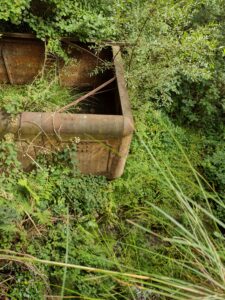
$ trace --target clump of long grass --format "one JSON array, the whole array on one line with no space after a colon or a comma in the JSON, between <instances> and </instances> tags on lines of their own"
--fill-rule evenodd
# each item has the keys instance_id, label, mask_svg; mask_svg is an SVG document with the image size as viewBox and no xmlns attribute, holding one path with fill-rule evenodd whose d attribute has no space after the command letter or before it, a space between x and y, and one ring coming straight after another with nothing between
<instances>
[{"instance_id":1,"label":"clump of long grass","mask_svg":"<svg viewBox=\"0 0 225 300\"><path fill-rule=\"evenodd\" d=\"M160 179L164 181L171 193L171 200L175 202L182 218L177 218L167 212L159 207L148 201L149 208L149 213L148 217L151 218L152 208L159 214L161 214L167 222L167 232L165 236L157 235L161 240L175 246L178 256L173 262L176 269L181 271L179 278L160 276L160 274L154 275L157 282L155 293L160 294L161 292L166 293L169 298L174 299L225 299L225 274L224 253L225 239L222 232L225 228L225 223L217 218L211 208L211 204L215 203L223 209L225 209L224 203L202 177L192 166L189 160L178 141L174 138L176 143L185 156L188 164L192 170L202 196L199 202L191 198L184 193L182 187L169 167L159 162L155 156L151 146L142 139L141 143L147 152L158 171ZM134 222L133 225L138 226L141 230L145 230L152 234L156 234ZM183 223L180 219L185 220Z\"/></svg>"}]
</instances>

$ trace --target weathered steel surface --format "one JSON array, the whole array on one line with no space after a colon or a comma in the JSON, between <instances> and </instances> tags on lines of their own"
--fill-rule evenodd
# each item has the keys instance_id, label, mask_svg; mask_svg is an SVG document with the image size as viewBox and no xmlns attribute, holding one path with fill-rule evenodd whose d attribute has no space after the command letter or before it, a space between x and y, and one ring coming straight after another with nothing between
<instances>
[{"instance_id":1,"label":"weathered steel surface","mask_svg":"<svg viewBox=\"0 0 225 300\"><path fill-rule=\"evenodd\" d=\"M49 64L48 58L45 58L45 44L31 35L26 36L26 34L10 34L6 36L3 36L0 40L0 83L21 84L25 84L33 81L40 71ZM82 50L82 46L78 49L72 46L66 46L70 61L66 65L61 58L56 58L58 67L60 83L65 86L75 86L85 88L93 86L99 83L100 78L95 76L91 76L91 72L98 66L100 65L98 58Z\"/></svg>"},{"instance_id":2,"label":"weathered steel surface","mask_svg":"<svg viewBox=\"0 0 225 300\"><path fill-rule=\"evenodd\" d=\"M50 135L57 135L62 141L64 136L77 136L85 138L90 137L90 136L96 139L100 139L122 137L130 134L133 130L132 125L128 123L129 121L128 119L122 116L102 115L98 115L55 113L45 113L25 112L21 114L20 125L19 131L21 136L28 135L35 135L40 133Z\"/></svg>"},{"instance_id":3,"label":"weathered steel surface","mask_svg":"<svg viewBox=\"0 0 225 300\"><path fill-rule=\"evenodd\" d=\"M119 47L113 45L112 53L116 77L114 99L101 97L107 104L113 99L115 115L82 114L30 112L25 112L13 118L0 112L0 136L2 137L6 133L13 133L17 141L18 149L18 155L25 169L29 169L32 164L37 164L36 158L40 152L50 156L57 151L76 143L78 166L81 172L85 174L99 174L104 175L111 179L121 176L123 172L132 137L133 127L133 120L125 83L121 56ZM0 40L0 83L23 84L32 81L42 68L44 63L44 43L35 39L30 35L25 38L20 35L6 37ZM73 48L70 53L72 60L67 66L59 60L59 76L62 84L68 86L81 87L94 86L99 82L105 82L108 78L90 76L90 72L99 64L99 60L92 54L85 50ZM44 65L48 65L46 61Z\"/></svg>"},{"instance_id":4,"label":"weathered steel surface","mask_svg":"<svg viewBox=\"0 0 225 300\"><path fill-rule=\"evenodd\" d=\"M124 129L124 131L129 133L124 135L120 142L119 150L118 151L119 155L114 155L114 158L112 159L111 172L111 178L115 178L120 177L123 173L129 150L134 128L134 123L132 113L125 81L124 72L121 54L119 46L112 46L114 61L115 71L117 79L118 94L117 95L118 99L118 103L120 103L121 107L122 114L126 120L126 124L127 128L132 128L132 130Z\"/></svg>"},{"instance_id":5,"label":"weathered steel surface","mask_svg":"<svg viewBox=\"0 0 225 300\"><path fill-rule=\"evenodd\" d=\"M98 63L97 58L96 58L85 52L80 51L76 50L78 49L72 48L70 54L71 58L69 64L65 64L62 60L60 60L59 65L59 73L60 83L64 86L72 87L73 86L78 86L82 88L86 88L91 87L98 83L100 81L98 80L97 80L96 76L91 76L91 72L97 67Z\"/></svg>"},{"instance_id":6,"label":"weathered steel surface","mask_svg":"<svg viewBox=\"0 0 225 300\"><path fill-rule=\"evenodd\" d=\"M38 40L31 39L22 39L6 38L2 38L0 41L0 83L21 84L25 84L31 82L37 75L41 69L43 65L44 61L44 43Z\"/></svg>"}]
</instances>

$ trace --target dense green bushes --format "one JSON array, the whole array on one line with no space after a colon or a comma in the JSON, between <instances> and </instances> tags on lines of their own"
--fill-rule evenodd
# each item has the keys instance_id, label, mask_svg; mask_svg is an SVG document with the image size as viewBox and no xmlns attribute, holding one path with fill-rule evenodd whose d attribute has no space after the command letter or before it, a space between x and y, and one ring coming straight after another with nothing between
<instances>
[{"instance_id":1,"label":"dense green bushes","mask_svg":"<svg viewBox=\"0 0 225 300\"><path fill-rule=\"evenodd\" d=\"M224 81L224 51L223 24L220 20L225 10L224 5L218 1L213 2L201 1L201 4L191 1L166 1L166 6L164 1L158 1L158 4L151 4L152 9L150 15L147 9L139 16L143 19L148 15L149 19L140 35L136 46L132 58L130 72L128 75L130 85L140 92L139 96L154 103L159 107L163 107L182 123L200 127L208 126L209 122L218 126L218 122L222 123L222 117L224 101L224 91L222 82ZM203 24L202 16L204 9L209 13L205 15ZM220 13L217 17L216 13Z\"/></svg>"},{"instance_id":2,"label":"dense green bushes","mask_svg":"<svg viewBox=\"0 0 225 300\"><path fill-rule=\"evenodd\" d=\"M105 39L115 37L118 31L115 22L114 15L115 13L114 2L110 1L75 1L69 0L65 1L57 0L41 0L23 0L19 1L5 1L1 4L0 13L0 18L2 21L2 28L10 29L10 26L7 26L7 21L19 26L18 28L26 28L27 31L35 31L40 38L51 38L55 39L61 36L76 35L81 39ZM16 27L11 27L15 30Z\"/></svg>"},{"instance_id":3,"label":"dense green bushes","mask_svg":"<svg viewBox=\"0 0 225 300\"><path fill-rule=\"evenodd\" d=\"M151 4L147 2L143 5L145 9L137 10L139 22L138 30L132 30L135 26L137 18L130 22L130 30L133 34L128 37L135 43L134 47L128 48L127 64L128 68L127 77L129 86L136 98L152 103L154 108L160 109L168 114L173 122L191 130L191 132L197 131L205 137L199 163L199 167L206 178L220 192L223 185L220 179L224 177L224 169L225 163L223 150L225 146L224 133L225 110L224 101L224 72L225 66L224 53L224 22L225 6L223 1L179 1L166 1L162 0Z\"/></svg>"}]
</instances>

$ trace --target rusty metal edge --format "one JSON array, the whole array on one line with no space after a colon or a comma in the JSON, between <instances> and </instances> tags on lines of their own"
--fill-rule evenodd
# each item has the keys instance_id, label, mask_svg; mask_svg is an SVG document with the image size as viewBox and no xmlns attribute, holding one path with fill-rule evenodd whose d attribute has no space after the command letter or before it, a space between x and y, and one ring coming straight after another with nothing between
<instances>
[{"instance_id":1,"label":"rusty metal edge","mask_svg":"<svg viewBox=\"0 0 225 300\"><path fill-rule=\"evenodd\" d=\"M4 32L0 32L1 37L5 37L3 38L8 37L18 38L29 39L37 39L36 35L31 33L18 33Z\"/></svg>"},{"instance_id":2,"label":"rusty metal edge","mask_svg":"<svg viewBox=\"0 0 225 300\"><path fill-rule=\"evenodd\" d=\"M114 157L111 168L111 172L108 176L109 179L114 179L118 178L123 174L127 158L129 151L132 138L134 129L134 122L131 108L125 81L123 63L120 48L119 46L112 46L112 47L116 77L119 95L121 105L122 113L124 117L124 133L122 138L120 142L119 153Z\"/></svg>"},{"instance_id":3,"label":"rusty metal edge","mask_svg":"<svg viewBox=\"0 0 225 300\"><path fill-rule=\"evenodd\" d=\"M128 95L125 79L124 69L123 64L123 60L121 55L121 51L119 46L112 46L113 55L114 61L115 71L116 73L117 83L119 94L121 101L122 114L126 117L130 118L130 120L133 124L133 119L132 112Z\"/></svg>"},{"instance_id":4,"label":"rusty metal edge","mask_svg":"<svg viewBox=\"0 0 225 300\"><path fill-rule=\"evenodd\" d=\"M132 132L132 128L129 125L129 121L121 115L114 115L80 114L58 113L51 112L47 113L41 112L23 112L14 119L13 123L12 125L9 118L7 128L8 132L14 133L18 132L22 135L35 135L43 132L43 133L52 135L55 134L58 136L62 135L87 136L91 136L96 139L117 138L121 138L124 136L124 132L128 133L128 134Z\"/></svg>"}]
</instances>

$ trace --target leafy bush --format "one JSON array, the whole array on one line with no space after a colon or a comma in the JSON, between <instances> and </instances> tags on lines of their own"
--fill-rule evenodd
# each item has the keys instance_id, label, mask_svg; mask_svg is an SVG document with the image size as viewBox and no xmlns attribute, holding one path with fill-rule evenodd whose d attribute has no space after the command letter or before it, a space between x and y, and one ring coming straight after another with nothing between
<instances>
[{"instance_id":1,"label":"leafy bush","mask_svg":"<svg viewBox=\"0 0 225 300\"><path fill-rule=\"evenodd\" d=\"M224 102L224 91L222 82L224 82L224 42L222 17L225 13L222 1L201 1L197 3L193 1L166 1L162 0L150 4L146 2L145 9L139 10L139 23L138 30L133 30L132 41L136 44L129 50L128 65L129 71L127 75L130 87L136 92L138 97L151 102L157 107L163 108L172 115L174 119L178 120L180 124L186 124L209 130L211 125L215 131L216 129L223 124ZM131 27L134 26L135 22L131 20Z\"/></svg>"},{"instance_id":2,"label":"leafy bush","mask_svg":"<svg viewBox=\"0 0 225 300\"><path fill-rule=\"evenodd\" d=\"M222 195L224 194L225 182L225 159L224 161L225 154L224 141L222 140L220 141L216 140L218 141L214 141L213 145L209 145L211 146L206 157L205 158L202 164L204 168L204 171L209 181L210 182L215 185L214 186L215 190L219 191Z\"/></svg>"},{"instance_id":3,"label":"leafy bush","mask_svg":"<svg viewBox=\"0 0 225 300\"><path fill-rule=\"evenodd\" d=\"M0 20L5 20L2 23L2 28L8 28L6 21L19 25L22 27L26 27L26 30L31 30L37 33L38 37L41 37L42 39L49 38L55 39L61 36L75 35L80 39L105 39L114 37L117 32L117 28L115 27L113 3L106 1L78 1L68 0L64 1L58 0L22 0L20 1L5 1L1 4L0 13Z\"/></svg>"}]
</instances>

